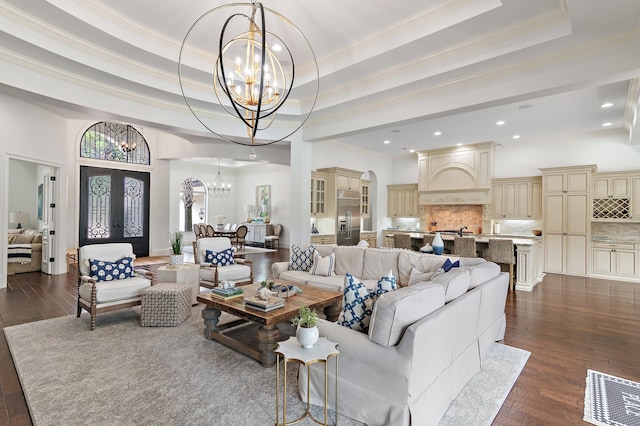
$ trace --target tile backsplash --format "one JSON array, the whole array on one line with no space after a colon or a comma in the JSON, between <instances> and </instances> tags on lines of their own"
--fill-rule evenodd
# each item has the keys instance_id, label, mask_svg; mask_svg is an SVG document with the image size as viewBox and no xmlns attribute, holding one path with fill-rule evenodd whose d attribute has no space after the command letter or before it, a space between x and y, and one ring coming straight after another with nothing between
<instances>
[{"instance_id":1,"label":"tile backsplash","mask_svg":"<svg viewBox=\"0 0 640 426\"><path fill-rule=\"evenodd\" d=\"M432 227L431 223L436 222L435 228L438 230L452 229L458 229L466 225L469 232L480 233L482 226L482 217L483 205L433 205L424 207L424 213L423 228L429 231Z\"/></svg>"},{"instance_id":2,"label":"tile backsplash","mask_svg":"<svg viewBox=\"0 0 640 426\"><path fill-rule=\"evenodd\" d=\"M640 223L614 223L608 222L604 223L596 222L592 222L591 226L592 234L592 238L597 239L606 239L622 241L640 242Z\"/></svg>"}]
</instances>

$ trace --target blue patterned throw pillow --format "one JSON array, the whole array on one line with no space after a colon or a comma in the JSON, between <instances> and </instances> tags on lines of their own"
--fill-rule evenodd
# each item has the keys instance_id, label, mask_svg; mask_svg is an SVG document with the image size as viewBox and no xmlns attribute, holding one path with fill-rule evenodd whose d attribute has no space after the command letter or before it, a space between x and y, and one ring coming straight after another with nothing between
<instances>
[{"instance_id":1,"label":"blue patterned throw pillow","mask_svg":"<svg viewBox=\"0 0 640 426\"><path fill-rule=\"evenodd\" d=\"M114 280L130 278L134 276L133 257L125 257L113 262L94 259L90 259L90 274L91 278L99 282L102 281L112 281Z\"/></svg>"},{"instance_id":2,"label":"blue patterned throw pillow","mask_svg":"<svg viewBox=\"0 0 640 426\"><path fill-rule=\"evenodd\" d=\"M363 283L348 273L345 275L344 288L344 303L343 318L341 325L360 332L368 333L369 324L371 319L373 302L370 293Z\"/></svg>"},{"instance_id":3,"label":"blue patterned throw pillow","mask_svg":"<svg viewBox=\"0 0 640 426\"><path fill-rule=\"evenodd\" d=\"M227 249L220 252L214 252L210 250L206 250L205 255L205 261L215 266L224 266L231 265L235 264L234 258L234 254L235 248L231 248Z\"/></svg>"},{"instance_id":4,"label":"blue patterned throw pillow","mask_svg":"<svg viewBox=\"0 0 640 426\"><path fill-rule=\"evenodd\" d=\"M315 245L313 244L304 249L303 249L295 244L291 246L290 253L290 262L289 269L308 272L310 270L313 263L313 255L315 251Z\"/></svg>"},{"instance_id":5,"label":"blue patterned throw pillow","mask_svg":"<svg viewBox=\"0 0 640 426\"><path fill-rule=\"evenodd\" d=\"M397 282L395 278L391 272L387 275L380 278L377 283L377 287L373 292L374 301L378 299L376 298L387 292L395 291L397 287Z\"/></svg>"},{"instance_id":6,"label":"blue patterned throw pillow","mask_svg":"<svg viewBox=\"0 0 640 426\"><path fill-rule=\"evenodd\" d=\"M447 258L441 267L444 271L445 272L449 272L452 268L461 266L459 260L455 261L456 262L451 262L451 260Z\"/></svg>"}]
</instances>

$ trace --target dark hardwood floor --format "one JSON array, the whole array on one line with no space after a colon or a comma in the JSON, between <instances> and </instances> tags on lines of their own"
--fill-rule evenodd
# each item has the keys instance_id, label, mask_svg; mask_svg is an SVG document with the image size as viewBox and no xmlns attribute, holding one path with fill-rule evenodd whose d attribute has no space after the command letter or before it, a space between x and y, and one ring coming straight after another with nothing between
<instances>
[{"instance_id":1,"label":"dark hardwood floor","mask_svg":"<svg viewBox=\"0 0 640 426\"><path fill-rule=\"evenodd\" d=\"M510 291L506 305L507 325L505 343L531 352L531 356L494 422L494 425L582 425L584 388L587 369L593 369L640 382L640 284L555 275L547 275L543 283L536 286L532 293ZM0 328L61 316L75 314L76 277L73 268L71 273L57 276L50 276L38 273L17 274L8 277L8 288L0 290ZM30 425L31 421L18 378L4 336L2 332L0 344L0 425ZM289 251L282 249L275 253L247 254L247 259L252 259L255 280L267 277L273 261L288 260ZM167 262L165 258L137 259L138 264L158 262Z\"/></svg>"}]
</instances>

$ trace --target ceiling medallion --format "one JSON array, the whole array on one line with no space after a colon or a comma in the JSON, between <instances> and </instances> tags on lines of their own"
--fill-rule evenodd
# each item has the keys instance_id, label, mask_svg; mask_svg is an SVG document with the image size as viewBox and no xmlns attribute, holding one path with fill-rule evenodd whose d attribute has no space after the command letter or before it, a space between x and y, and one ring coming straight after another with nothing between
<instances>
[{"instance_id":1,"label":"ceiling medallion","mask_svg":"<svg viewBox=\"0 0 640 426\"><path fill-rule=\"evenodd\" d=\"M201 124L217 136L235 143L252 146L269 144L284 140L300 129L311 113L317 100L319 84L319 73L316 57L307 39L299 29L285 17L254 0L250 3L236 3L220 6L205 13L189 28L180 49L178 72L182 94L191 112ZM296 74L295 61L307 68L307 74L302 80ZM220 118L220 114L232 117L232 125ZM213 46L217 46L217 52L211 53Z\"/></svg>"}]
</instances>

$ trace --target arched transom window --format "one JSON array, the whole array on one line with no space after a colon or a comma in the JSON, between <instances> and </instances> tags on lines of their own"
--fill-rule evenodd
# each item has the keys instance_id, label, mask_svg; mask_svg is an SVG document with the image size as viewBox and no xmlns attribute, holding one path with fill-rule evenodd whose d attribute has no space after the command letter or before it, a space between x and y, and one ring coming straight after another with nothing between
<instances>
[{"instance_id":1,"label":"arched transom window","mask_svg":"<svg viewBox=\"0 0 640 426\"><path fill-rule=\"evenodd\" d=\"M99 122L88 128L83 134L80 146L80 157L127 163L137 164L150 165L150 154L148 144L140 132L132 126L124 124L111 122Z\"/></svg>"}]
</instances>

